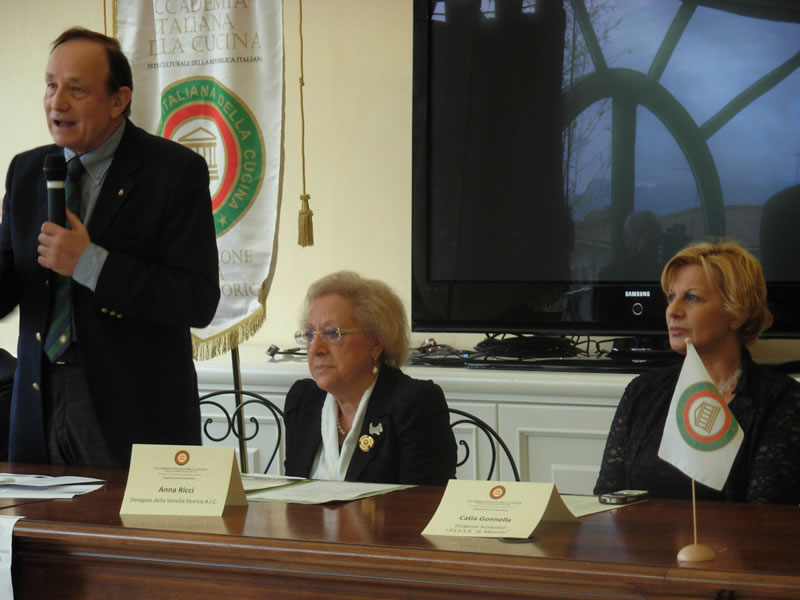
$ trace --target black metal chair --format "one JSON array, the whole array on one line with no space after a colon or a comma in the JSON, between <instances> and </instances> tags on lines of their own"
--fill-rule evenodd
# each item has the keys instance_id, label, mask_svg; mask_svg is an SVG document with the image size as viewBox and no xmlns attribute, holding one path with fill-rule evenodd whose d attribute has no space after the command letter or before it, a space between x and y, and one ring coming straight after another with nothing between
<instances>
[{"instance_id":1,"label":"black metal chair","mask_svg":"<svg viewBox=\"0 0 800 600\"><path fill-rule=\"evenodd\" d=\"M491 465L486 479L491 480L495 470L495 466L499 464L499 459L497 451L497 444L501 447L512 470L515 481L520 481L518 469L512 453L500 436L491 426L476 416L464 411L457 409L449 408L450 415L456 415L456 419L450 422L451 429L455 429L459 425L466 424L474 426L482 431L488 440L491 450ZM470 454L469 444L463 440L459 440L458 443L465 451L465 457L457 463L457 467L464 465L469 458Z\"/></svg>"},{"instance_id":2,"label":"black metal chair","mask_svg":"<svg viewBox=\"0 0 800 600\"><path fill-rule=\"evenodd\" d=\"M223 390L208 393L200 396L200 406L212 406L219 410L225 418L225 424L222 434L214 435L210 428L219 422L212 418L206 418L203 424L203 435L208 439L215 442L223 442L232 434L239 442L240 467L242 472L248 472L246 442L253 440L259 433L261 426L257 418L251 415L248 420L253 428L252 433L247 435L245 424L245 407L252 405L260 405L265 407L271 414L275 421L277 428L277 434L274 448L265 469L264 474L268 472L281 446L283 431L283 411L271 401L260 394L243 390ZM235 408L231 411L219 401L211 399L219 396L233 396ZM250 398L243 401L241 397Z\"/></svg>"}]
</instances>

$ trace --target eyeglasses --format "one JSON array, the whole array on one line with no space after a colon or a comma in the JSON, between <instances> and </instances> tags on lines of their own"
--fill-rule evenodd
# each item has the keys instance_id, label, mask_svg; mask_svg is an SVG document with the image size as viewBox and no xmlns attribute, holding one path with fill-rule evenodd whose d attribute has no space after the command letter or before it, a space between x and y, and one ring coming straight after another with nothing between
<instances>
[{"instance_id":1,"label":"eyeglasses","mask_svg":"<svg viewBox=\"0 0 800 600\"><path fill-rule=\"evenodd\" d=\"M357 333L370 331L362 328L343 328L332 326L327 326L320 330L312 329L299 330L295 332L295 339L298 344L305 346L311 344L317 335L327 343L339 343L344 336Z\"/></svg>"}]
</instances>

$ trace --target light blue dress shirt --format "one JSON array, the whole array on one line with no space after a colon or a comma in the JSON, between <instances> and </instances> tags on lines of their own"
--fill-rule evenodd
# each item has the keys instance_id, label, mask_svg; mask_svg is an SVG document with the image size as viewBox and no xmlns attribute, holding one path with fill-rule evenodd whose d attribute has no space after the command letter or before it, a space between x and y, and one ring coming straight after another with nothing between
<instances>
[{"instance_id":1,"label":"light blue dress shirt","mask_svg":"<svg viewBox=\"0 0 800 600\"><path fill-rule=\"evenodd\" d=\"M97 148L80 156L85 171L81 179L81 213L82 221L87 227L97 203L101 189L125 130L125 119L109 138ZM94 291L102 269L109 252L91 241L80 257L72 277L77 282ZM64 154L67 162L77 154L65 147Z\"/></svg>"}]
</instances>

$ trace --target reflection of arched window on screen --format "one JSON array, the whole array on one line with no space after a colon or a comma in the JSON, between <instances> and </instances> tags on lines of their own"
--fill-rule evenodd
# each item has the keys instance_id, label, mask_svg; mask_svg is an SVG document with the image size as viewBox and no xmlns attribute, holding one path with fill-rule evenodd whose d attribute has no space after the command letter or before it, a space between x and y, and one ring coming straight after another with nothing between
<instances>
[{"instance_id":1,"label":"reflection of arched window on screen","mask_svg":"<svg viewBox=\"0 0 800 600\"><path fill-rule=\"evenodd\" d=\"M762 259L761 217L768 199L796 184L800 146L800 3L793 0L698 0L415 0L412 214L412 318L416 331L541 332L586 332L617 335L663 335L663 298L657 276L666 259L690 241L721 234L735 239ZM770 306L776 317L771 336L796 335L800 322L796 309L800 278L768 281ZM528 34L518 46L508 42L522 21L543 43L532 53ZM489 64L476 61L491 34L502 40L483 53ZM465 27L459 39L445 32L445 23ZM536 102L540 92L550 104Z\"/></svg>"},{"instance_id":2,"label":"reflection of arched window on screen","mask_svg":"<svg viewBox=\"0 0 800 600\"><path fill-rule=\"evenodd\" d=\"M800 11L795 3L771 3L771 8L743 7L738 3L714 2L715 9L675 0L635 1L571 0L565 2L567 17L563 87L564 107L564 165L565 189L575 224L575 244L570 264L574 279L639 280L636 270L625 271L624 264L634 264L626 222L635 213L653 213L661 224L660 263L689 241L709 236L729 236L760 255L759 223L764 204L770 197L796 184L800 145L800 22ZM737 12L724 10L738 4Z\"/></svg>"}]
</instances>

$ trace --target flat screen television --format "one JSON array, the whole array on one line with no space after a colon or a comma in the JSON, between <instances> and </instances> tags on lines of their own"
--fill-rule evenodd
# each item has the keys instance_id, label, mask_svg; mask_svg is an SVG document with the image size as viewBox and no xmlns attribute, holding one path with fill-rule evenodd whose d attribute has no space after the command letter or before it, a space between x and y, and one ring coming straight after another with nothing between
<instances>
[{"instance_id":1,"label":"flat screen television","mask_svg":"<svg viewBox=\"0 0 800 600\"><path fill-rule=\"evenodd\" d=\"M412 330L421 331L636 336L665 335L665 300L658 281L664 262L686 243L719 236L738 241L762 260L775 324L764 336L800 337L800 4L792 0L727 0L692 2L670 0L414 0L412 238Z\"/></svg>"}]
</instances>

